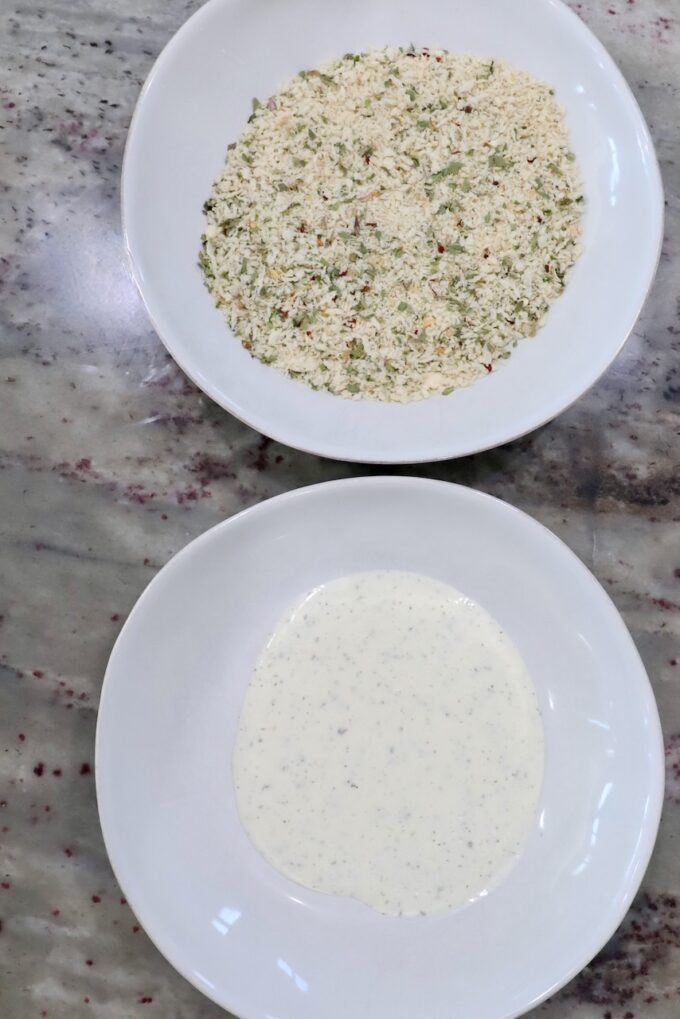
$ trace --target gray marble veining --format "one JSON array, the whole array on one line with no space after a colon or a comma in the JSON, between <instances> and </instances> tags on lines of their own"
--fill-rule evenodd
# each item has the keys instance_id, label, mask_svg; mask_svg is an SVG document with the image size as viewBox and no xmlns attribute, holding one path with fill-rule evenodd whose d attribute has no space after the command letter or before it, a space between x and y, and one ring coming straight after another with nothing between
<instances>
[{"instance_id":1,"label":"gray marble veining","mask_svg":"<svg viewBox=\"0 0 680 1019\"><path fill-rule=\"evenodd\" d=\"M7 0L0 10L0 1012L3 1019L138 1019L207 1019L224 1015L175 973L139 928L111 873L98 826L93 779L93 741L99 691L108 654L126 614L154 572L192 538L236 510L283 491L319 480L369 473L365 468L318 460L263 439L204 398L175 367L148 324L123 260L118 207L119 177L126 130L140 86L159 50L198 4L193 0L126 0L29 3ZM634 88L656 141L666 188L666 235L658 278L627 348L597 386L557 421L504 448L460 461L405 471L462 482L508 499L554 529L597 575L624 614L649 671L659 703L667 744L668 785L660 838L640 895L614 939L581 975L533 1015L554 1019L674 1019L680 1016L680 482L679 445L680 346L680 8L675 0L590 0L572 5L608 47Z\"/></svg>"}]
</instances>

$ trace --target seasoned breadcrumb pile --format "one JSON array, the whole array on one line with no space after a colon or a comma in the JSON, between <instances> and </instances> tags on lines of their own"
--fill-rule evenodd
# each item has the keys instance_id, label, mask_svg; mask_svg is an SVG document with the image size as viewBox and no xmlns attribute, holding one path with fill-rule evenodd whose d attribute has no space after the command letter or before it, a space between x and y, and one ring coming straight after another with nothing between
<instances>
[{"instance_id":1,"label":"seasoned breadcrumb pile","mask_svg":"<svg viewBox=\"0 0 680 1019\"><path fill-rule=\"evenodd\" d=\"M203 208L207 219L200 258L205 281L235 334L253 356L314 388L350 398L405 402L451 391L492 370L524 336L534 336L578 255L583 197L560 109L549 86L499 61L450 54L442 50L389 48L332 60L316 70L302 72L263 104L256 101L248 126L228 153L226 165Z\"/></svg>"}]
</instances>

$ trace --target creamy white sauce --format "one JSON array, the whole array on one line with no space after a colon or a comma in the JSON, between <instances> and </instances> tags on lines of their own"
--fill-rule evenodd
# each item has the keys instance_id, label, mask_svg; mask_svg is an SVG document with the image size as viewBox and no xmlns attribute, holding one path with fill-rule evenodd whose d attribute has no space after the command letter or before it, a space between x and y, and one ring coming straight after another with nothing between
<instances>
[{"instance_id":1,"label":"creamy white sauce","mask_svg":"<svg viewBox=\"0 0 680 1019\"><path fill-rule=\"evenodd\" d=\"M525 664L510 638L484 609L443 582L411 573L389 571L355 574L315 589L281 619L260 655L246 693L234 753L235 786L240 817L252 842L275 868L298 883L323 892L351 896L388 915L417 915L455 907L482 892L511 862L521 848L534 818L543 772L543 732L535 692Z\"/></svg>"}]
</instances>

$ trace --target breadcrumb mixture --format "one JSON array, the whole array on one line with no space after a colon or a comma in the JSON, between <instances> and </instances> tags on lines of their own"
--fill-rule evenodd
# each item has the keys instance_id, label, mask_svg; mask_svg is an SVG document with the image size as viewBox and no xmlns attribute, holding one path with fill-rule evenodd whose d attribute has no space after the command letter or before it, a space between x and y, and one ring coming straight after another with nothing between
<instances>
[{"instance_id":1,"label":"breadcrumb mixture","mask_svg":"<svg viewBox=\"0 0 680 1019\"><path fill-rule=\"evenodd\" d=\"M315 388L350 398L404 402L449 392L490 371L525 336L534 336L578 255L583 196L560 109L549 86L501 62L451 54L441 50L388 48L331 60L317 70L303 71L262 105L255 99L252 117L234 145L203 209L207 220L199 259L205 281L235 334L254 357Z\"/></svg>"}]
</instances>

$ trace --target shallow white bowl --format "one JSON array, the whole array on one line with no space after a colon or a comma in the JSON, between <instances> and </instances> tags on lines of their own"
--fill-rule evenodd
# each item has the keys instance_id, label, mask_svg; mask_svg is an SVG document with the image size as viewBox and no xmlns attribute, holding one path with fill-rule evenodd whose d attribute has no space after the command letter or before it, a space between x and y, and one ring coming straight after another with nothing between
<instances>
[{"instance_id":1,"label":"shallow white bowl","mask_svg":"<svg viewBox=\"0 0 680 1019\"><path fill-rule=\"evenodd\" d=\"M616 356L637 318L654 275L662 236L662 192L656 159L646 125L626 82L600 43L560 0L329 0L210 0L173 38L157 62L143 90L131 125L123 171L123 221L134 275L157 333L182 368L215 401L257 430L286 444L330 457L367 462L418 462L459 456L502 444L552 419L588 389ZM404 406L349 400L312 390L251 358L236 340L203 285L197 259L203 225L202 205L224 161L228 144L238 136L250 114L252 96L265 97L290 76L335 54L409 42L502 58L551 83L563 105L586 196L584 252L539 336L525 341L494 373L464 390Z\"/></svg>"},{"instance_id":2,"label":"shallow white bowl","mask_svg":"<svg viewBox=\"0 0 680 1019\"><path fill-rule=\"evenodd\" d=\"M245 1019L452 1019L509 1019L543 1000L584 966L618 926L639 884L656 836L663 793L663 751L657 710L646 675L630 636L608 596L568 548L533 519L495 499L451 484L407 478L364 478L315 486L270 500L229 519L191 543L158 574L133 610L112 653L103 688L97 733L96 774L101 824L113 867L129 902L158 948L185 977L216 1002ZM525 849L513 869L482 898L456 911L415 919L387 919L358 902L303 889L275 871L252 847L238 819L230 763L241 703L259 650L283 610L313 586L357 570L408 569L447 581L476 600L496 617L522 652L536 686L545 732L545 776L539 806Z\"/></svg>"}]
</instances>

